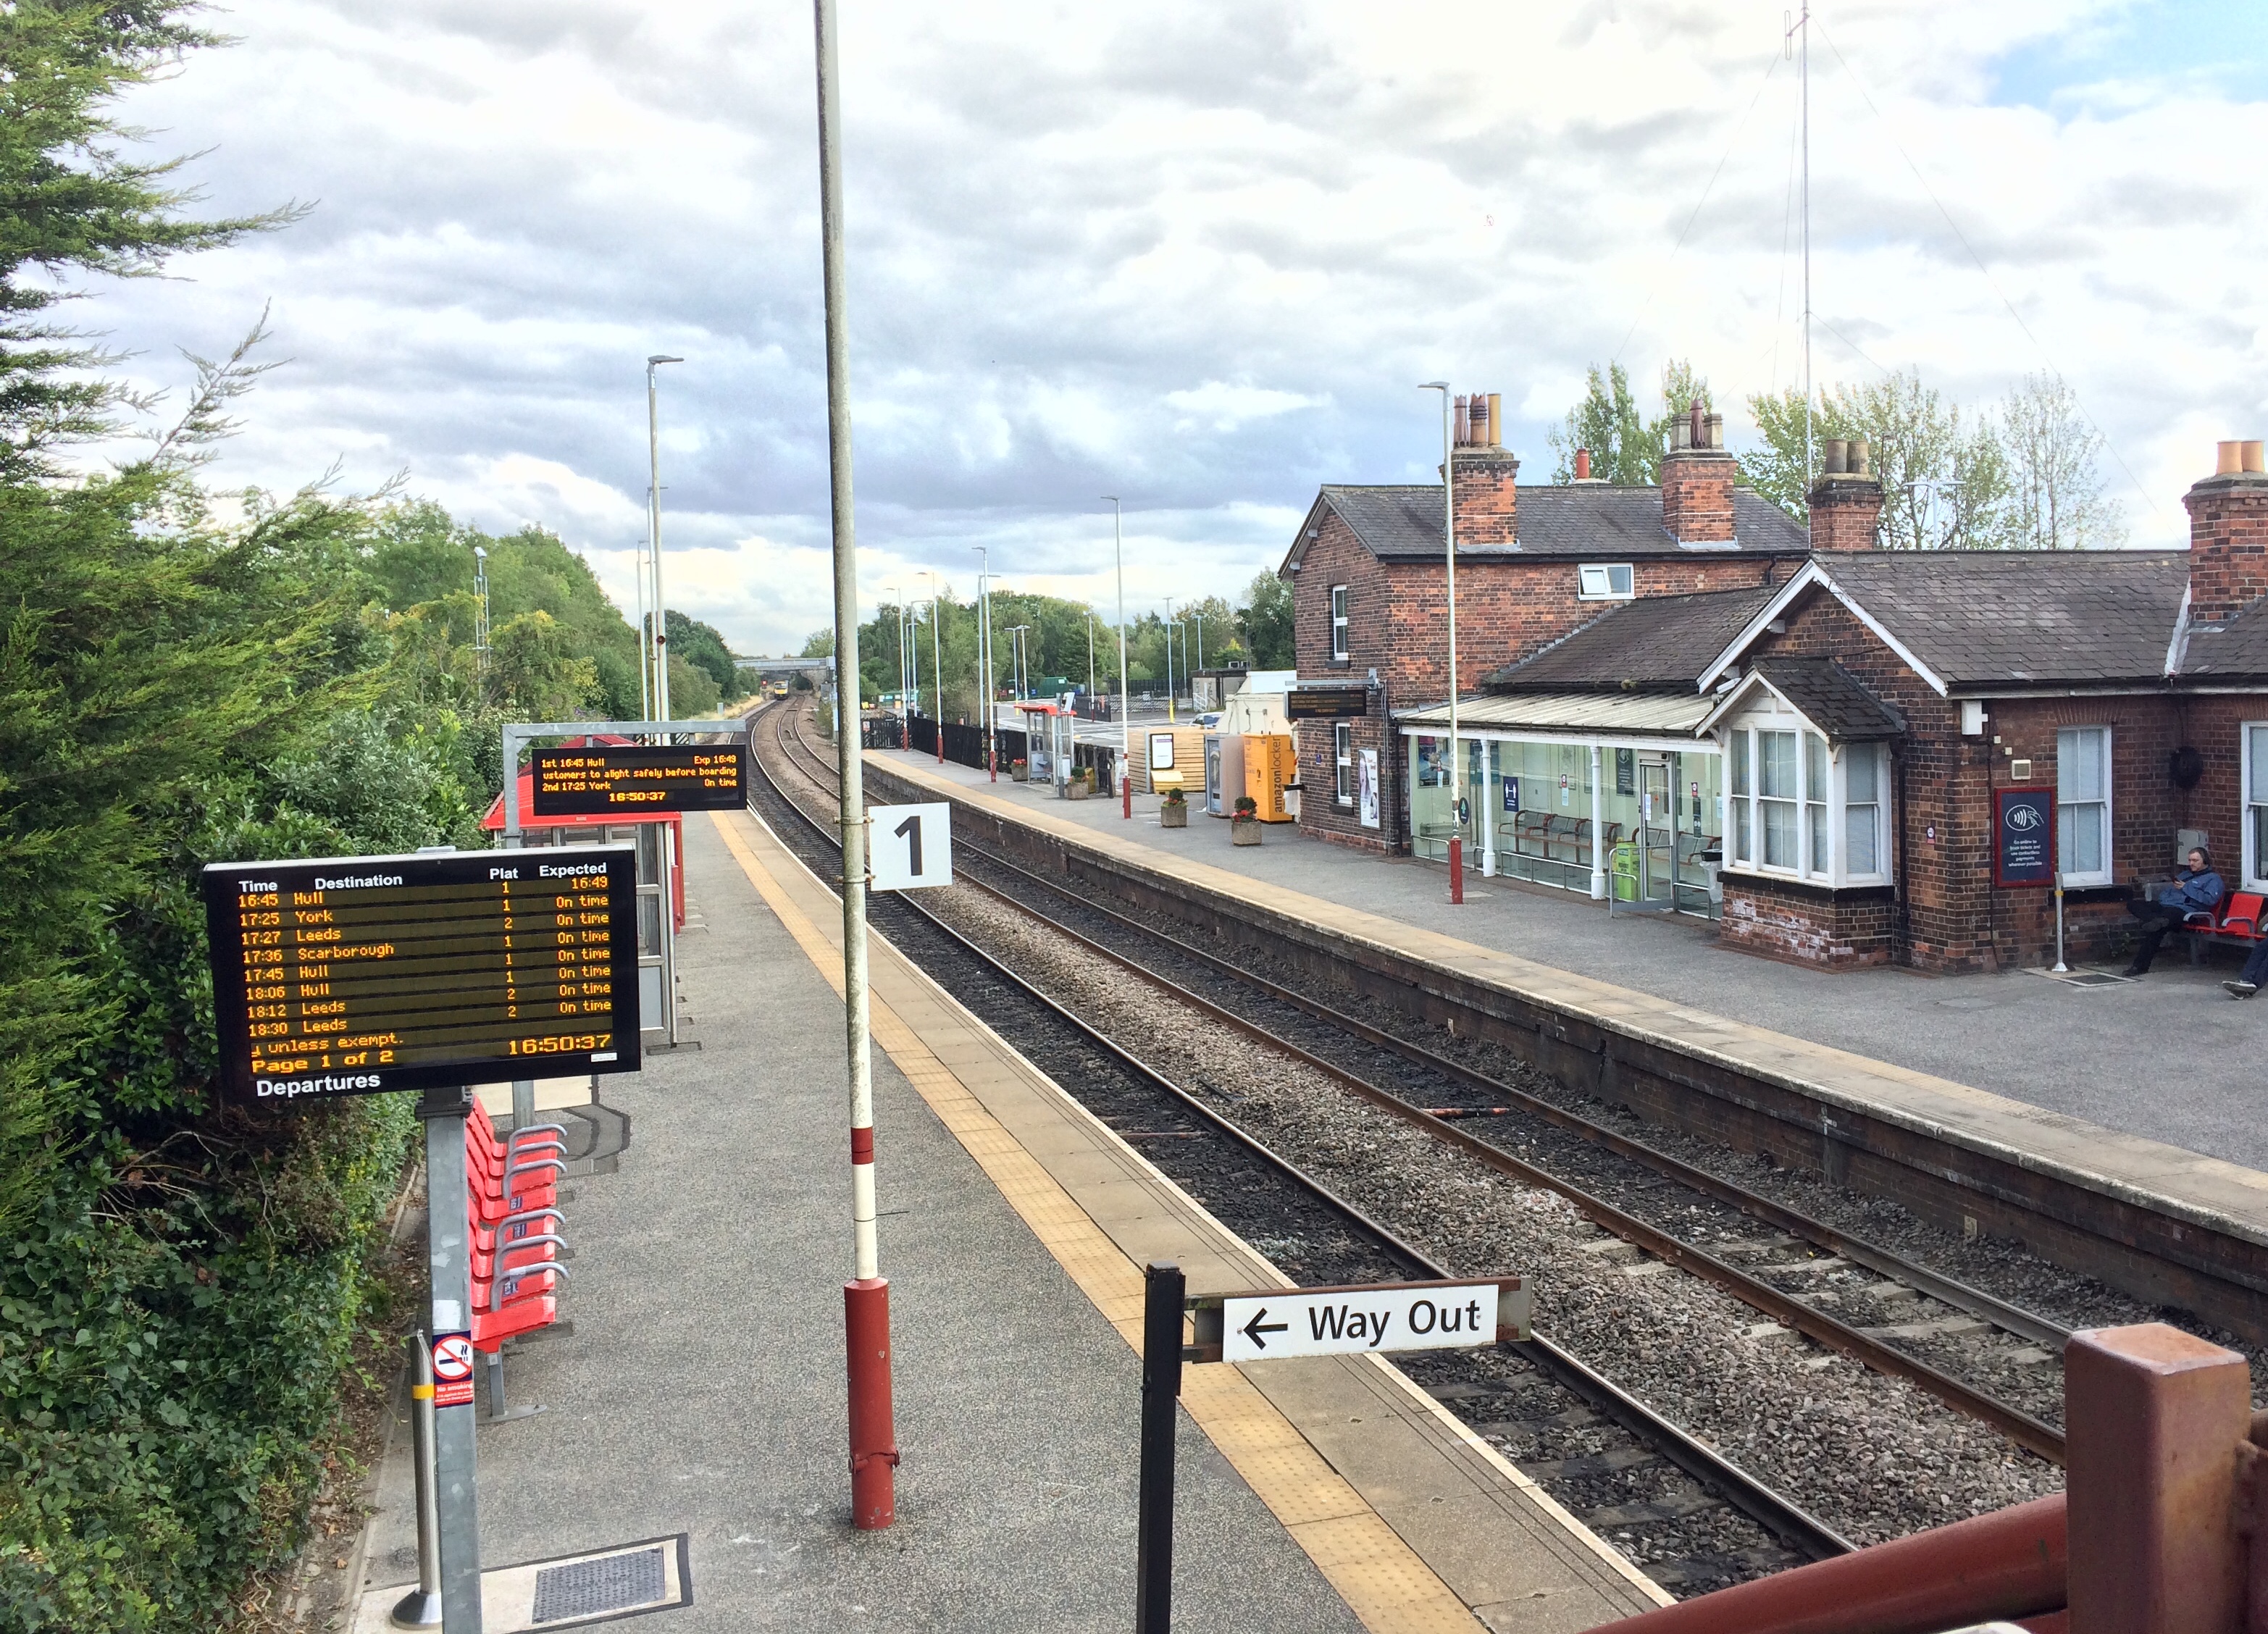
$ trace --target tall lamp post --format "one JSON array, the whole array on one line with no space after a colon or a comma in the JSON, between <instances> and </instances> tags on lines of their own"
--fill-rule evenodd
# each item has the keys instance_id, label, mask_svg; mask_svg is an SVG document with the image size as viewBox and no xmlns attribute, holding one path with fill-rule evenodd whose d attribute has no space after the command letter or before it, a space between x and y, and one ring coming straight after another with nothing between
<instances>
[{"instance_id":1,"label":"tall lamp post","mask_svg":"<svg viewBox=\"0 0 2268 1634\"><path fill-rule=\"evenodd\" d=\"M477 601L475 638L476 673L480 676L484 689L490 648L490 601L486 563L489 554L483 546L475 545L473 549L475 559L475 588Z\"/></svg>"},{"instance_id":2,"label":"tall lamp post","mask_svg":"<svg viewBox=\"0 0 2268 1634\"><path fill-rule=\"evenodd\" d=\"M1166 616L1163 622L1169 726L1176 721L1174 703L1175 698L1173 662L1173 631L1176 625L1171 615L1172 598L1165 598Z\"/></svg>"},{"instance_id":3,"label":"tall lamp post","mask_svg":"<svg viewBox=\"0 0 2268 1634\"><path fill-rule=\"evenodd\" d=\"M1116 576L1121 696L1120 708L1122 739L1119 755L1123 819L1130 820L1130 799L1131 791L1130 685L1127 670L1127 648L1123 561L1123 507L1117 496L1104 496L1114 507L1114 545Z\"/></svg>"},{"instance_id":4,"label":"tall lamp post","mask_svg":"<svg viewBox=\"0 0 2268 1634\"><path fill-rule=\"evenodd\" d=\"M985 736L987 769L990 779L996 783L998 775L994 687L994 665L991 648L991 622L990 605L989 549L984 547L973 547L980 556L978 652L982 676L981 690Z\"/></svg>"},{"instance_id":5,"label":"tall lamp post","mask_svg":"<svg viewBox=\"0 0 2268 1634\"><path fill-rule=\"evenodd\" d=\"M945 724L944 720L943 677L941 657L941 580L934 570L927 570L932 583L932 595L931 602L933 649L933 687L936 701L937 735L936 740L937 760L940 765L944 763Z\"/></svg>"},{"instance_id":6,"label":"tall lamp post","mask_svg":"<svg viewBox=\"0 0 2268 1634\"><path fill-rule=\"evenodd\" d=\"M636 542L634 553L638 637L640 651L641 719L655 719L652 710L651 631L648 624L647 590L648 564L645 541L640 540Z\"/></svg>"},{"instance_id":7,"label":"tall lamp post","mask_svg":"<svg viewBox=\"0 0 2268 1634\"><path fill-rule=\"evenodd\" d=\"M1424 383L1419 389L1434 389L1441 394L1444 490L1444 545L1447 577L1448 653L1449 736L1453 819L1457 826L1448 841L1451 904L1461 905L1463 901L1462 828L1463 822L1462 765L1458 725L1458 669L1454 556L1453 441L1449 384L1446 380Z\"/></svg>"},{"instance_id":8,"label":"tall lamp post","mask_svg":"<svg viewBox=\"0 0 2268 1634\"><path fill-rule=\"evenodd\" d=\"M854 1528L878 1530L895 1520L895 1469L899 1461L893 1424L887 1282L880 1273L876 1216L866 927L866 855L862 759L855 733L838 732L836 738L842 837L845 1029L849 1086L855 1276L844 1290L850 1461ZM814 25L837 680L858 685L858 588L847 355L836 0L814 0Z\"/></svg>"},{"instance_id":9,"label":"tall lamp post","mask_svg":"<svg viewBox=\"0 0 2268 1634\"><path fill-rule=\"evenodd\" d=\"M666 663L666 631L659 519L660 512L658 453L658 366L683 362L681 357L655 353L645 359L649 415L650 488L649 492L649 547L653 583L652 636L656 678L654 700L660 720L671 718Z\"/></svg>"}]
</instances>

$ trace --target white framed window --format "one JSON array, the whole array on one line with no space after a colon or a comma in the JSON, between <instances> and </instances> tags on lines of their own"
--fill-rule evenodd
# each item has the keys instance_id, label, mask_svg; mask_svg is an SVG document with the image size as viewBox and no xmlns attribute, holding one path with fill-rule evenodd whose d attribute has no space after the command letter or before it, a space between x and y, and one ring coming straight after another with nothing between
<instances>
[{"instance_id":1,"label":"white framed window","mask_svg":"<svg viewBox=\"0 0 2268 1634\"><path fill-rule=\"evenodd\" d=\"M1350 656L1349 636L1349 585L1336 585L1330 587L1329 597L1331 659L1336 661L1346 661Z\"/></svg>"},{"instance_id":2,"label":"white framed window","mask_svg":"<svg viewBox=\"0 0 2268 1634\"><path fill-rule=\"evenodd\" d=\"M1354 795L1353 761L1351 723L1340 722L1334 725L1334 747L1336 803L1341 806L1352 806Z\"/></svg>"},{"instance_id":3,"label":"white framed window","mask_svg":"<svg viewBox=\"0 0 2268 1634\"><path fill-rule=\"evenodd\" d=\"M2242 867L2246 889L2268 891L2268 723L2244 723L2241 728L2242 784L2244 806Z\"/></svg>"},{"instance_id":4,"label":"white framed window","mask_svg":"<svg viewBox=\"0 0 2268 1634\"><path fill-rule=\"evenodd\" d=\"M1629 563L1611 564L1582 564L1579 566L1579 600L1626 600L1634 597L1633 569Z\"/></svg>"},{"instance_id":5,"label":"white framed window","mask_svg":"<svg viewBox=\"0 0 2268 1634\"><path fill-rule=\"evenodd\" d=\"M2057 786L2058 866L2066 886L2110 885L2112 881L2110 729L2098 726L2061 728L2057 733L2058 772Z\"/></svg>"},{"instance_id":6,"label":"white framed window","mask_svg":"<svg viewBox=\"0 0 2268 1634\"><path fill-rule=\"evenodd\" d=\"M1890 872L1886 809L1887 749L1876 743L1831 744L1797 716L1784 713L1752 717L1725 732L1731 841L1726 866L1735 872L1778 873L1839 887L1889 883Z\"/></svg>"}]
</instances>

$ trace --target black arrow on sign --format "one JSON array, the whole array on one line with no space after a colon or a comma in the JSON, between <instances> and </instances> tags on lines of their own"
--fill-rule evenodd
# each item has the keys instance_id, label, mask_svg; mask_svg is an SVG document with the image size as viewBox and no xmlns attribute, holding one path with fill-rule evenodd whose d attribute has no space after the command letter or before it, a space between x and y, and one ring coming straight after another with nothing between
<instances>
[{"instance_id":1,"label":"black arrow on sign","mask_svg":"<svg viewBox=\"0 0 2268 1634\"><path fill-rule=\"evenodd\" d=\"M1265 1350L1267 1341L1261 1336L1271 1332L1280 1333L1288 1330L1288 1323L1263 1324L1263 1320L1267 1314L1266 1307L1262 1307L1241 1331L1256 1348Z\"/></svg>"}]
</instances>

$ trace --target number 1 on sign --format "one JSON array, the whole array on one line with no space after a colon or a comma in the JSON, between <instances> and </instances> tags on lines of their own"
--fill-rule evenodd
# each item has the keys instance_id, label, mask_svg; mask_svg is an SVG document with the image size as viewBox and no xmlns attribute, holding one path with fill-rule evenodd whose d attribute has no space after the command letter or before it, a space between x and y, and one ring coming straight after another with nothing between
<instances>
[{"instance_id":1,"label":"number 1 on sign","mask_svg":"<svg viewBox=\"0 0 2268 1634\"><path fill-rule=\"evenodd\" d=\"M868 862L871 885L874 890L899 890L942 887L952 883L950 806L944 802L900 806L877 806L868 809L870 842Z\"/></svg>"}]
</instances>

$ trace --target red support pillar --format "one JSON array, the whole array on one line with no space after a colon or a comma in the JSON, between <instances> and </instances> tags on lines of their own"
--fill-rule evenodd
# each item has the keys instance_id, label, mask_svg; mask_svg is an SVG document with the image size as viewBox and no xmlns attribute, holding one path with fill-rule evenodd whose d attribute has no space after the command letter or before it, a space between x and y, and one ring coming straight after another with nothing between
<instances>
[{"instance_id":1,"label":"red support pillar","mask_svg":"<svg viewBox=\"0 0 2268 1634\"><path fill-rule=\"evenodd\" d=\"M1452 836L1448 842L1448 860L1450 884L1450 903L1461 906L1463 902L1463 873L1461 837Z\"/></svg>"},{"instance_id":2,"label":"red support pillar","mask_svg":"<svg viewBox=\"0 0 2268 1634\"><path fill-rule=\"evenodd\" d=\"M1122 764L1119 769L1119 778L1122 794L1122 815L1123 819L1131 820L1131 783L1130 766Z\"/></svg>"},{"instance_id":3,"label":"red support pillar","mask_svg":"<svg viewBox=\"0 0 2268 1634\"><path fill-rule=\"evenodd\" d=\"M895 1441L891 1373L887 1279L879 1277L845 1284L846 1343L848 1352L850 1468L854 1527L859 1529L886 1529L895 1521L895 1470L901 1460Z\"/></svg>"},{"instance_id":4,"label":"red support pillar","mask_svg":"<svg viewBox=\"0 0 2268 1634\"><path fill-rule=\"evenodd\" d=\"M2243 1357L2164 1324L2076 1332L2065 1350L2070 1598L2074 1634L2236 1634L2243 1628L2249 1551L2235 1515L2239 1443L2246 1441L2251 1416L2250 1373Z\"/></svg>"}]
</instances>

